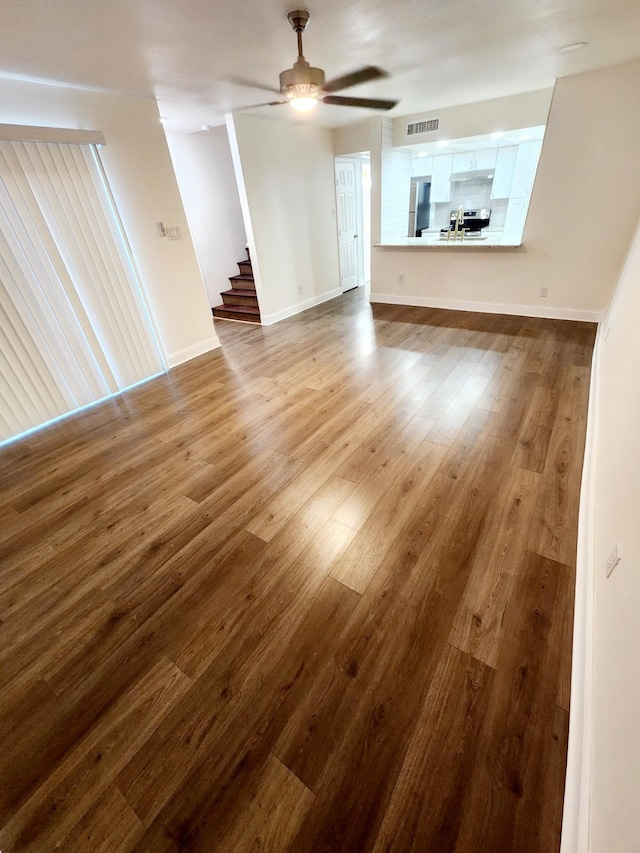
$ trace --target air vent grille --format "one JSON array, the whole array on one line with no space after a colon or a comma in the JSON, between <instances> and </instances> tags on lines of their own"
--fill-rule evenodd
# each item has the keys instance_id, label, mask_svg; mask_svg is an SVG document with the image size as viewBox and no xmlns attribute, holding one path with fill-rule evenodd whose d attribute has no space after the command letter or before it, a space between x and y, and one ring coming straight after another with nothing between
<instances>
[{"instance_id":1,"label":"air vent grille","mask_svg":"<svg viewBox=\"0 0 640 853\"><path fill-rule=\"evenodd\" d=\"M439 129L439 118L431 119L407 124L407 135L413 135L436 131Z\"/></svg>"}]
</instances>

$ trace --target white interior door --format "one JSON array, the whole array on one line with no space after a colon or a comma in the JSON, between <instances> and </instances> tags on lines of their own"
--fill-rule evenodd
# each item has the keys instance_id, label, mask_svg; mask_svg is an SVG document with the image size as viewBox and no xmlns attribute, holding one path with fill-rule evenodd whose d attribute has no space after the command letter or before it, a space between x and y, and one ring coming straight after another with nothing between
<instances>
[{"instance_id":1,"label":"white interior door","mask_svg":"<svg viewBox=\"0 0 640 853\"><path fill-rule=\"evenodd\" d=\"M341 285L342 293L358 286L358 261L357 205L358 199L356 173L357 163L353 160L345 160L335 159L336 181L337 220Z\"/></svg>"}]
</instances>

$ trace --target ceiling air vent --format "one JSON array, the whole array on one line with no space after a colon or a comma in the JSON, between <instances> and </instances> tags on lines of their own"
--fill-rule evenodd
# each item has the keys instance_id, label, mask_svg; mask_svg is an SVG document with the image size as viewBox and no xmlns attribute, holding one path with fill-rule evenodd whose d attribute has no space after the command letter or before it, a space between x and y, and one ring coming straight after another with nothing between
<instances>
[{"instance_id":1,"label":"ceiling air vent","mask_svg":"<svg viewBox=\"0 0 640 853\"><path fill-rule=\"evenodd\" d=\"M413 135L436 131L439 129L439 118L426 120L407 124L407 135Z\"/></svg>"}]
</instances>

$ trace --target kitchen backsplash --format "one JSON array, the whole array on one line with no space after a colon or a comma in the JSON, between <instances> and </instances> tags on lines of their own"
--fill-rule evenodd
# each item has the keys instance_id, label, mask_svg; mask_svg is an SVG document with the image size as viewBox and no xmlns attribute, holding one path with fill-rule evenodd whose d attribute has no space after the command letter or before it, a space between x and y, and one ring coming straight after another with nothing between
<instances>
[{"instance_id":1,"label":"kitchen backsplash","mask_svg":"<svg viewBox=\"0 0 640 853\"><path fill-rule=\"evenodd\" d=\"M485 208L491 208L491 219L489 228L503 228L509 199L491 199L492 180L485 178L451 182L451 197L449 202L431 204L430 228L439 229L448 227L452 210L457 210L461 205L465 210Z\"/></svg>"}]
</instances>

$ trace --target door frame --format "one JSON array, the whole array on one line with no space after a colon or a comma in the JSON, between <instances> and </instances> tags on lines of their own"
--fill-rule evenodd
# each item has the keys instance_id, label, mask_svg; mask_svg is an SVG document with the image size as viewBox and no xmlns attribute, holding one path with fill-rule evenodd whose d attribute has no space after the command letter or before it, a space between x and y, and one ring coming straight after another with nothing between
<instances>
[{"instance_id":1,"label":"door frame","mask_svg":"<svg viewBox=\"0 0 640 853\"><path fill-rule=\"evenodd\" d=\"M357 235L357 242L355 255L356 259L356 277L357 287L364 286L364 263L362 234L363 230L362 191L362 162L360 154L341 156L334 157L334 187L336 208L336 237L339 247L339 232L337 194L336 167L338 163L354 163L355 183L355 204ZM342 279L340 270L340 288ZM339 254L339 264L340 262L340 251Z\"/></svg>"}]
</instances>

